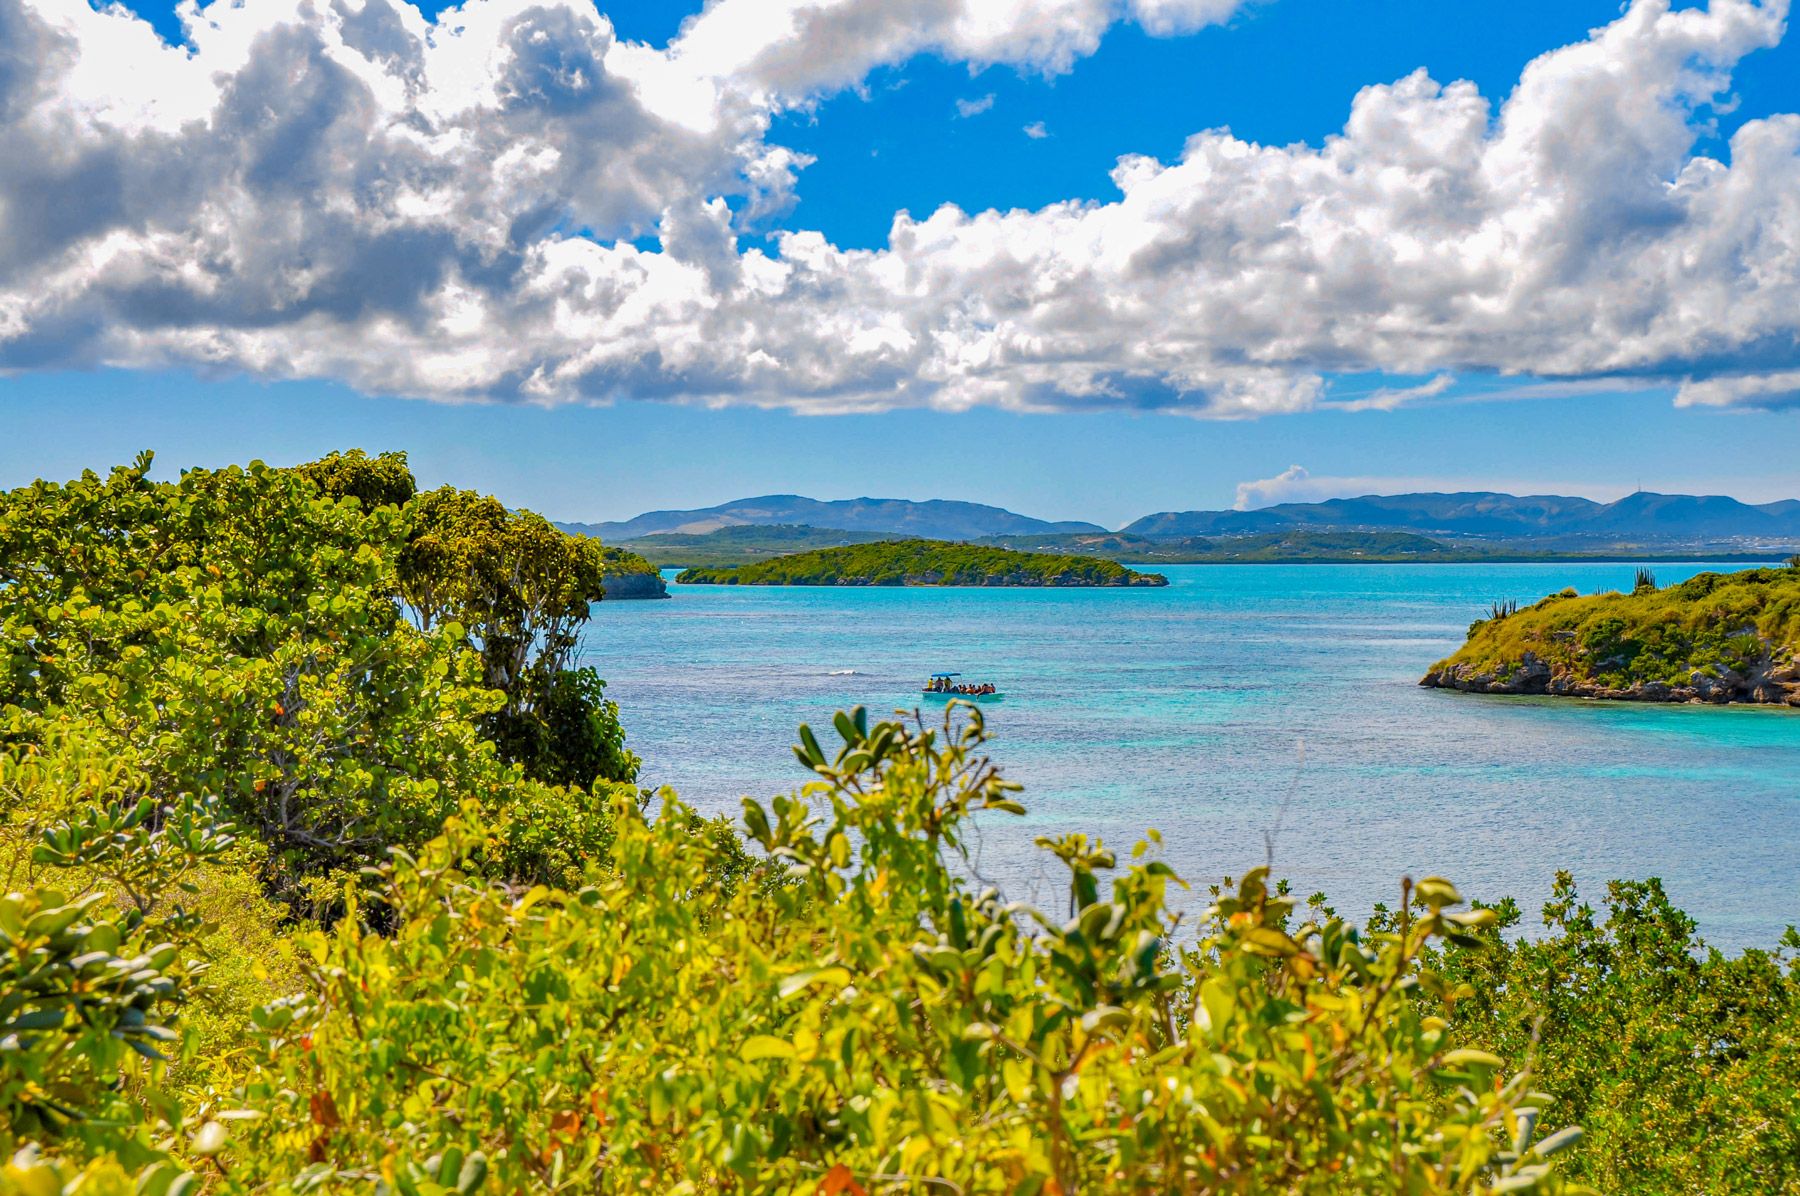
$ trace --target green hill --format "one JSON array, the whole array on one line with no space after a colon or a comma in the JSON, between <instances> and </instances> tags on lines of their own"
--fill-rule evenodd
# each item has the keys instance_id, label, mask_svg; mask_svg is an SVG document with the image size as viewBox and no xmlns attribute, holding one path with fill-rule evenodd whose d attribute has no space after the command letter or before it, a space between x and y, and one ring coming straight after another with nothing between
<instances>
[{"instance_id":1,"label":"green hill","mask_svg":"<svg viewBox=\"0 0 1800 1196\"><path fill-rule=\"evenodd\" d=\"M903 533L855 531L790 524L773 525L736 525L702 533L660 533L624 542L620 545L659 567L711 567L737 565L810 550L907 538Z\"/></svg>"},{"instance_id":2,"label":"green hill","mask_svg":"<svg viewBox=\"0 0 1800 1196\"><path fill-rule=\"evenodd\" d=\"M837 547L806 552L730 568L691 568L677 577L680 584L824 585L863 586L1160 586L1168 583L1161 575L1138 573L1111 561L1079 556L1020 552L996 547L914 539Z\"/></svg>"},{"instance_id":3,"label":"green hill","mask_svg":"<svg viewBox=\"0 0 1800 1196\"><path fill-rule=\"evenodd\" d=\"M1659 589L1646 571L1635 592L1579 596L1571 588L1519 611L1496 605L1490 617L1472 624L1466 645L1430 670L1420 684L1474 692L1545 694L1655 701L1761 702L1800 705L1800 568L1791 566L1699 575L1680 584Z\"/></svg>"}]
</instances>

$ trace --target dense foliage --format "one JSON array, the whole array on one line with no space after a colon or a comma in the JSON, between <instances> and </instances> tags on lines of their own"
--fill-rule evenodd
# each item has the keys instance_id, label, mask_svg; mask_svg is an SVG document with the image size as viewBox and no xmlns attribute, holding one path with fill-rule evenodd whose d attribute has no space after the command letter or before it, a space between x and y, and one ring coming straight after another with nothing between
<instances>
[{"instance_id":1,"label":"dense foliage","mask_svg":"<svg viewBox=\"0 0 1800 1196\"><path fill-rule=\"evenodd\" d=\"M1608 1193L1800 1192L1800 974L1792 955L1800 941L1791 927L1777 951L1752 950L1731 958L1708 948L1696 935L1694 922L1672 905L1657 880L1608 885L1604 917L1579 899L1572 877L1561 872L1535 935L1518 935L1519 914L1510 901L1499 904L1497 922L1480 931L1481 949L1453 948L1432 958L1447 980L1468 988L1448 1013L1460 1030L1482 1039L1503 1056L1530 1053L1540 1085L1560 1099L1546 1111L1547 1126L1579 1124L1587 1131L1584 1145L1566 1163L1573 1175Z\"/></svg>"},{"instance_id":2,"label":"dense foliage","mask_svg":"<svg viewBox=\"0 0 1800 1196\"><path fill-rule=\"evenodd\" d=\"M803 726L795 752L810 781L795 795L745 802L739 829L623 783L549 781L541 773L630 771L614 722L600 745L567 713L605 714L595 678L566 666L577 610L594 588L592 549L546 537L540 522L455 490L402 496L387 459L341 455L324 470L223 470L152 483L147 464L0 498L0 869L0 1194L615 1192L1559 1192L1574 1175L1614 1191L1783 1191L1799 1186L1800 980L1783 953L1708 954L1654 884L1615 886L1604 923L1562 885L1538 940L1509 937L1513 907L1467 909L1446 880L1403 882L1397 907L1359 928L1314 900L1300 907L1260 867L1189 907L1152 831L1125 862L1078 833L1038 841L1067 879L1066 908L1032 910L977 882L963 847L993 819L1023 815L1015 787L985 757L981 712L958 702L936 726L839 714L831 747ZM507 709L534 712L549 742L508 743Z\"/></svg>"},{"instance_id":3,"label":"dense foliage","mask_svg":"<svg viewBox=\"0 0 1800 1196\"><path fill-rule=\"evenodd\" d=\"M567 666L575 631L599 585L594 552L532 516L474 504L480 518L444 509L440 492L366 510L357 494L400 497L391 475L405 460L341 455L322 472L345 493L321 492L314 467L192 470L171 484L150 481L149 460L60 486L41 483L7 494L0 508L0 735L10 744L47 750L76 744L120 769L118 798L167 802L184 793L205 793L269 848L260 863L271 889L297 907L309 902L312 881L382 860L390 845L423 843L465 799L561 808L567 804L547 786L514 785L511 759L533 780L581 787L634 780L636 768L596 678Z\"/></svg>"},{"instance_id":4,"label":"dense foliage","mask_svg":"<svg viewBox=\"0 0 1800 1196\"><path fill-rule=\"evenodd\" d=\"M1027 553L992 547L916 539L842 546L805 552L730 568L690 568L676 578L682 584L837 585L850 586L1166 586L1166 577L1135 572L1111 561L1065 555Z\"/></svg>"},{"instance_id":5,"label":"dense foliage","mask_svg":"<svg viewBox=\"0 0 1800 1196\"><path fill-rule=\"evenodd\" d=\"M1527 607L1497 606L1488 618L1472 624L1466 644L1427 674L1426 683L1481 690L1561 693L1668 700L1744 700L1800 704L1800 568L1792 566L1700 574L1678 585L1656 588L1654 577L1641 570L1634 592L1581 596L1569 589Z\"/></svg>"}]
</instances>

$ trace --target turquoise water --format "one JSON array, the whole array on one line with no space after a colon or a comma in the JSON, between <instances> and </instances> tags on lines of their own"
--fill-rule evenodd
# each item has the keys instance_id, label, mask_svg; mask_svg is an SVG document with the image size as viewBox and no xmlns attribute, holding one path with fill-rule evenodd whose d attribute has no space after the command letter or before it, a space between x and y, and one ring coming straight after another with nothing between
<instances>
[{"instance_id":1,"label":"turquoise water","mask_svg":"<svg viewBox=\"0 0 1800 1196\"><path fill-rule=\"evenodd\" d=\"M877 713L912 704L925 673L946 668L1000 683L1007 700L987 707L995 757L1025 788L1028 817L984 820L975 868L1015 899L1049 901L1057 884L1031 839L1070 828L1098 834L1123 852L1150 826L1165 834L1165 858L1203 894L1205 883L1260 863L1273 830L1275 867L1302 895L1320 889L1347 915L1394 897L1401 875L1446 874L1470 896L1519 898L1531 924L1558 868L1569 869L1596 904L1609 878L1657 876L1718 946L1770 945L1800 909L1800 712L1489 697L1423 690L1416 678L1460 643L1467 626L1494 598L1528 602L1570 584L1585 592L1631 586L1633 565L1544 565L1175 566L1165 590L867 589L671 586L672 601L601 603L588 632L585 657L606 676L649 784L672 786L700 810L737 812L741 795L790 791L806 778L788 750L796 723L828 724L832 711L860 703ZM1706 567L1655 565L1665 585Z\"/></svg>"}]
</instances>

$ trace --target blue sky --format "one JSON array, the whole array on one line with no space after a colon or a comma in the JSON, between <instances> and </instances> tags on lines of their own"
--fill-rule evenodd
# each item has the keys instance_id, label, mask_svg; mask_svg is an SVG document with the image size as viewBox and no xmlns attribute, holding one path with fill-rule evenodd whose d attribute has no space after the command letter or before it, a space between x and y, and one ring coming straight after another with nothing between
<instances>
[{"instance_id":1,"label":"blue sky","mask_svg":"<svg viewBox=\"0 0 1800 1196\"><path fill-rule=\"evenodd\" d=\"M598 520L767 492L957 498L991 502L1050 518L1084 518L1115 526L1152 510L1231 506L1239 485L1303 465L1316 492L1429 487L1547 489L1611 497L1635 488L1732 493L1758 501L1800 494L1790 463L1800 449L1800 412L1782 402L1677 408L1672 400L1693 365L1576 371L1576 384L1545 387L1472 365L1400 370L1318 367L1336 404L1447 375L1441 390L1394 410L1309 410L1221 420L1141 408L1165 403L1075 404L1029 413L976 403L969 411L917 407L852 415L762 408L767 395L677 403L666 386L553 402L400 397L350 377L278 378L230 361L219 367L175 360L135 368L51 357L46 366L0 374L0 486L100 467L152 447L165 468L257 458L289 463L341 446L407 449L422 480L476 486L559 518ZM1220 26L1157 37L1128 22L1107 29L1096 50L1050 78L1034 66L974 65L931 51L868 70L859 84L774 113L766 140L810 156L783 212L741 223L739 247L780 254L780 230L815 230L839 250L884 250L896 211L921 219L946 202L970 213L1121 199L1109 172L1123 154L1176 162L1189 135L1219 127L1260 146L1317 145L1342 128L1357 90L1426 68L1437 82L1467 79L1497 105L1535 55L1578 41L1620 13L1613 3L1259 0ZM1745 122L1800 110L1800 52L1792 35L1734 65L1728 101L1700 113L1695 152L1729 160L1728 140ZM604 6L620 37L666 45L690 5L640 3ZM134 6L172 41L182 36L168 7ZM656 248L655 230L634 229L640 246Z\"/></svg>"}]
</instances>

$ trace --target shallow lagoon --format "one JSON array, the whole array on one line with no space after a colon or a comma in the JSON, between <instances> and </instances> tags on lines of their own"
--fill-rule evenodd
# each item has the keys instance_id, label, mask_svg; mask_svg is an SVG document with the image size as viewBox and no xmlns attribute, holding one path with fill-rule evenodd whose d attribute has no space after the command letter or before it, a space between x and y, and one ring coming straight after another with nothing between
<instances>
[{"instance_id":1,"label":"shallow lagoon","mask_svg":"<svg viewBox=\"0 0 1800 1196\"><path fill-rule=\"evenodd\" d=\"M1025 786L1026 819L990 818L982 824L977 869L1013 898L1049 900L1056 881L1031 839L1068 828L1097 833L1123 852L1150 825L1164 832L1166 858L1196 886L1260 862L1283 802L1274 863L1302 895L1320 889L1346 914L1394 897L1402 874L1443 873L1475 897L1517 896L1531 925L1557 868L1569 868L1596 903L1608 878L1657 875L1718 946L1771 945L1800 908L1800 712L1471 696L1418 688L1417 676L1460 643L1467 624L1497 598L1528 602L1570 584L1585 592L1631 586L1632 564L1530 565L1172 566L1167 589L863 589L671 586L672 601L601 603L588 632L585 658L606 676L649 784L673 786L702 811L737 811L740 796L790 790L806 778L788 750L797 722L828 723L832 711L862 702L875 714L913 703L925 672L948 668L1000 683L1008 698L987 707L996 758ZM1707 568L1656 564L1664 585Z\"/></svg>"}]
</instances>

